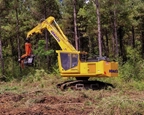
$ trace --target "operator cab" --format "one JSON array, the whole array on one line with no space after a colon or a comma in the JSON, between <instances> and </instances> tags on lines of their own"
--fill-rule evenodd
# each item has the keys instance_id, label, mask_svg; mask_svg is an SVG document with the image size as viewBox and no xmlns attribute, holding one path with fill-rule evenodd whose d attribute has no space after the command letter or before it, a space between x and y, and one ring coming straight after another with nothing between
<instances>
[{"instance_id":1,"label":"operator cab","mask_svg":"<svg viewBox=\"0 0 144 115\"><path fill-rule=\"evenodd\" d=\"M76 67L78 64L78 54L72 53L65 53L67 52L64 53L62 52L60 53L61 65L64 70L66 70Z\"/></svg>"}]
</instances>

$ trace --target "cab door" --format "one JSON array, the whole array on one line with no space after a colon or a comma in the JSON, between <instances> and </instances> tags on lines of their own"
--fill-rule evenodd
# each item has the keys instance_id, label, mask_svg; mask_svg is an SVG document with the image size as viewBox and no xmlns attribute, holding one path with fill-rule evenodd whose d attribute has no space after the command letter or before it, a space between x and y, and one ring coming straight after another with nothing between
<instances>
[{"instance_id":1,"label":"cab door","mask_svg":"<svg viewBox=\"0 0 144 115\"><path fill-rule=\"evenodd\" d=\"M62 51L58 53L58 57L59 67L61 73L79 73L79 54L76 52L64 52Z\"/></svg>"}]
</instances>

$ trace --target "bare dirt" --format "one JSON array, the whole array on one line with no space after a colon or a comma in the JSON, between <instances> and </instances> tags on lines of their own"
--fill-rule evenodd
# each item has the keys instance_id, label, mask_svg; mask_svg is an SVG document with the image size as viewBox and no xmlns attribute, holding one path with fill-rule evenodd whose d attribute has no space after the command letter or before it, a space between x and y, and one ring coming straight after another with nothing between
<instances>
[{"instance_id":1,"label":"bare dirt","mask_svg":"<svg viewBox=\"0 0 144 115\"><path fill-rule=\"evenodd\" d=\"M97 98L92 98L93 96L87 97L90 96L85 94L87 93L81 92L81 94L76 96L72 96L64 95L64 93L61 95L50 95L44 91L40 90L38 91L28 92L17 94L19 93L9 92L5 92L0 94L0 115L97 115L103 112L103 108L100 108L100 110L98 110L98 113L91 114L92 112L96 110L97 107L95 107L91 104L93 103L97 105L101 104L100 103L100 100L110 97L112 95L117 95L117 92L115 91L92 91L90 95L94 95L95 94ZM139 100L144 101L144 92L140 93L132 92L124 92L125 97L126 95L133 100ZM120 109L116 108L116 113L112 113L112 115L121 115L120 111L122 111ZM137 112L131 115L144 115L142 111L141 112ZM74 91L73 94L73 95L76 93L79 93ZM126 111L126 114L129 114L128 111ZM141 109L143 108L142 106Z\"/></svg>"},{"instance_id":2,"label":"bare dirt","mask_svg":"<svg viewBox=\"0 0 144 115\"><path fill-rule=\"evenodd\" d=\"M37 92L23 94L9 93L0 94L0 115L86 115L91 112L91 110L94 108L87 106L84 105L85 98L83 97L72 98L59 96L52 96L44 94L44 96L42 92L39 91Z\"/></svg>"}]
</instances>

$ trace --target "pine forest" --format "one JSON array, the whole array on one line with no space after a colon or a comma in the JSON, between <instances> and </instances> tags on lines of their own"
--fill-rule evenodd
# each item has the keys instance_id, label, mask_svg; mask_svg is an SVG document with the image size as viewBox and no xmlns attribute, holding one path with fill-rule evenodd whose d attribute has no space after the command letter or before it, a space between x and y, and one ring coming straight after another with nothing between
<instances>
[{"instance_id":1,"label":"pine forest","mask_svg":"<svg viewBox=\"0 0 144 115\"><path fill-rule=\"evenodd\" d=\"M15 103L17 100L26 105L24 108L18 104L13 105L12 103L9 105L5 105L12 111L8 111L1 106L2 100L0 99L0 114L5 115L5 113L17 115L21 114L40 115L45 115L49 114L56 115L111 115L144 115L144 91L144 0L0 0L0 75L0 98L4 97L7 95L15 98ZM75 92L75 91L68 89L65 93L56 88L56 84L65 81L60 75L59 66L56 50L61 50L61 48L51 34L45 29L43 30L42 34L35 34L30 37L30 42L32 45L32 52L35 58L33 67L29 67L21 68L20 64L18 60L25 52L25 42L28 32L40 23L50 16L54 17L57 23L60 27L65 35L76 50L83 52L87 52L87 59L102 57L109 59L111 61L118 62L118 77L108 79L102 78L89 78L91 79L110 83L114 85L115 89L109 88L106 90L90 91L92 90ZM64 104L65 103L71 103L71 105L60 106L58 103ZM7 90L9 92L17 92L16 94L10 93L6 94ZM50 108L48 109L44 103L48 103L47 107L51 104ZM35 89L40 86L40 91ZM69 80L73 80L75 78L69 78ZM72 97L74 91L76 95ZM28 100L28 95L32 98ZM38 95L32 99L33 95ZM54 97L54 95L58 95L60 97ZM14 108L15 112L9 108ZM45 97L43 92L47 93ZM39 106L37 105L43 103L43 105ZM27 100L27 104L23 99ZM57 103L53 101L57 99ZM37 98L39 94L41 97ZM33 107L34 104L38 106ZM25 91L25 94L21 91ZM40 111L38 113L38 107ZM31 94L26 92L31 92ZM63 95L64 97L60 99ZM99 106L96 105L97 102ZM54 106L53 104L58 104ZM75 103L75 105L71 106Z\"/></svg>"}]
</instances>

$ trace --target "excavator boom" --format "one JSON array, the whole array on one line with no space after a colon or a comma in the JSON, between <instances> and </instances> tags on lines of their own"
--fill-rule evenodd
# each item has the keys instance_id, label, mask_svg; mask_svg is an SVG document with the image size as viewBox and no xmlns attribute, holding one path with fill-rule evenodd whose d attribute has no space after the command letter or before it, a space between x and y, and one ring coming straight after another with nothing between
<instances>
[{"instance_id":1,"label":"excavator boom","mask_svg":"<svg viewBox=\"0 0 144 115\"><path fill-rule=\"evenodd\" d=\"M47 29L50 33L55 39L58 43L60 46L62 50L67 51L77 51L70 43L67 38L62 31L59 26L56 22L54 17L51 16L49 17L41 23L39 24L34 28L30 31L28 32L27 37L28 38L35 33L39 33L42 34L42 30L45 29Z\"/></svg>"}]
</instances>

